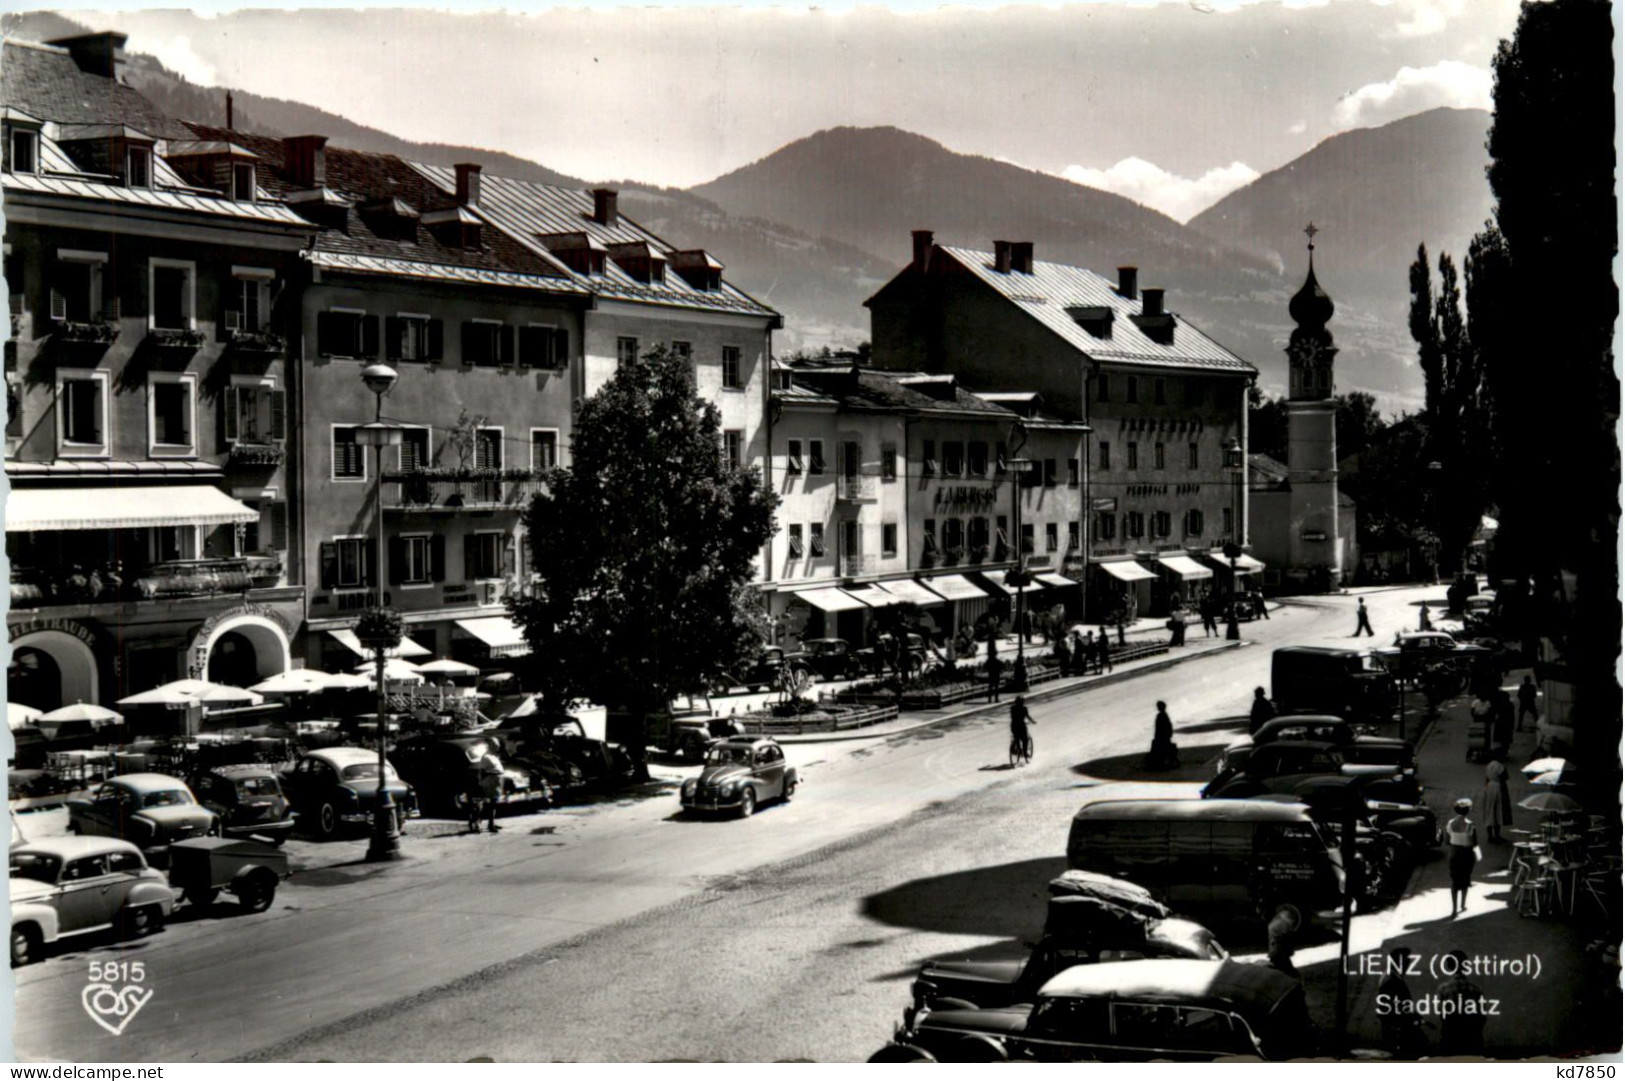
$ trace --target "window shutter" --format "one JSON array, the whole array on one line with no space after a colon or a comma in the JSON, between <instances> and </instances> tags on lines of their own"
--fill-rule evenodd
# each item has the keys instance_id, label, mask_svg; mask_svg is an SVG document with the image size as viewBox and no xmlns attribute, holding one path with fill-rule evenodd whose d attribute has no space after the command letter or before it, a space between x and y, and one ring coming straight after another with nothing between
<instances>
[{"instance_id":1,"label":"window shutter","mask_svg":"<svg viewBox=\"0 0 1625 1081\"><path fill-rule=\"evenodd\" d=\"M339 313L323 311L317 313L317 353L322 356L336 356L335 348L340 334L340 320L344 317Z\"/></svg>"},{"instance_id":2,"label":"window shutter","mask_svg":"<svg viewBox=\"0 0 1625 1081\"><path fill-rule=\"evenodd\" d=\"M388 541L388 583L392 586L400 585L404 580L404 571L406 560L404 539L398 536L391 536Z\"/></svg>"},{"instance_id":3,"label":"window shutter","mask_svg":"<svg viewBox=\"0 0 1625 1081\"><path fill-rule=\"evenodd\" d=\"M238 387L227 387L223 396L223 429L224 441L228 444L233 443L238 439L239 427L239 419L238 415L239 401Z\"/></svg>"},{"instance_id":4,"label":"window shutter","mask_svg":"<svg viewBox=\"0 0 1625 1081\"><path fill-rule=\"evenodd\" d=\"M242 283L236 279L229 279L221 287L221 309L218 325L218 340L229 342L232 332L242 329L242 314L237 305L235 294L242 288Z\"/></svg>"},{"instance_id":5,"label":"window shutter","mask_svg":"<svg viewBox=\"0 0 1625 1081\"><path fill-rule=\"evenodd\" d=\"M50 294L50 318L54 320L67 320L67 303L65 294L52 287Z\"/></svg>"},{"instance_id":6,"label":"window shutter","mask_svg":"<svg viewBox=\"0 0 1625 1081\"><path fill-rule=\"evenodd\" d=\"M552 330L553 346L551 361L554 370L562 370L568 366L569 358L569 332L567 328L559 327Z\"/></svg>"},{"instance_id":7,"label":"window shutter","mask_svg":"<svg viewBox=\"0 0 1625 1081\"><path fill-rule=\"evenodd\" d=\"M517 566L517 554L515 541L510 536L507 540L503 549L502 562L502 573L505 578L511 578L516 574Z\"/></svg>"},{"instance_id":8,"label":"window shutter","mask_svg":"<svg viewBox=\"0 0 1625 1081\"><path fill-rule=\"evenodd\" d=\"M475 361L476 339L476 324L465 320L461 325L461 360L464 367L473 366Z\"/></svg>"},{"instance_id":9,"label":"window shutter","mask_svg":"<svg viewBox=\"0 0 1625 1081\"><path fill-rule=\"evenodd\" d=\"M269 547L274 550L283 551L287 549L287 505L285 501L277 500L266 503L269 513Z\"/></svg>"},{"instance_id":10,"label":"window shutter","mask_svg":"<svg viewBox=\"0 0 1625 1081\"><path fill-rule=\"evenodd\" d=\"M338 562L337 545L333 542L322 542L320 546L320 580L322 589L329 590L335 588L338 576Z\"/></svg>"},{"instance_id":11,"label":"window shutter","mask_svg":"<svg viewBox=\"0 0 1625 1081\"><path fill-rule=\"evenodd\" d=\"M465 534L463 541L464 567L464 581L471 584L478 579L478 539L476 534Z\"/></svg>"},{"instance_id":12,"label":"window shutter","mask_svg":"<svg viewBox=\"0 0 1625 1081\"><path fill-rule=\"evenodd\" d=\"M514 362L514 350L515 342L513 326L505 324L499 328L498 339L498 363L502 366L512 366Z\"/></svg>"},{"instance_id":13,"label":"window shutter","mask_svg":"<svg viewBox=\"0 0 1625 1081\"><path fill-rule=\"evenodd\" d=\"M379 350L379 324L378 317L374 315L367 315L360 318L360 357L377 357Z\"/></svg>"},{"instance_id":14,"label":"window shutter","mask_svg":"<svg viewBox=\"0 0 1625 1081\"><path fill-rule=\"evenodd\" d=\"M546 359L543 350L545 328L526 326L518 328L518 350L517 363L520 368L543 367Z\"/></svg>"},{"instance_id":15,"label":"window shutter","mask_svg":"<svg viewBox=\"0 0 1625 1081\"><path fill-rule=\"evenodd\" d=\"M430 577L433 582L443 582L445 578L445 539L443 535L435 534L430 538Z\"/></svg>"},{"instance_id":16,"label":"window shutter","mask_svg":"<svg viewBox=\"0 0 1625 1081\"><path fill-rule=\"evenodd\" d=\"M405 321L397 316L388 316L385 320L386 358L392 362L402 360L402 343Z\"/></svg>"},{"instance_id":17,"label":"window shutter","mask_svg":"<svg viewBox=\"0 0 1625 1081\"><path fill-rule=\"evenodd\" d=\"M427 326L427 359L437 363L443 359L444 344L443 321L438 319L430 319Z\"/></svg>"},{"instance_id":18,"label":"window shutter","mask_svg":"<svg viewBox=\"0 0 1625 1081\"><path fill-rule=\"evenodd\" d=\"M362 545L363 566L362 583L368 587L376 587L378 583L378 564L379 552L376 538L367 538Z\"/></svg>"},{"instance_id":19,"label":"window shutter","mask_svg":"<svg viewBox=\"0 0 1625 1081\"><path fill-rule=\"evenodd\" d=\"M286 438L286 391L277 390L268 393L269 407L269 424L270 438L276 442L283 442Z\"/></svg>"}]
</instances>

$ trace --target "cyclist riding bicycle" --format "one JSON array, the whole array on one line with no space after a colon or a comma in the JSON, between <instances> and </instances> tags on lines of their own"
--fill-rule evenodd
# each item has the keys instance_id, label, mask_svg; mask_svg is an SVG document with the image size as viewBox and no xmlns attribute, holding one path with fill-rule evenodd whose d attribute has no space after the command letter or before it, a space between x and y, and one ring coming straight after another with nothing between
<instances>
[{"instance_id":1,"label":"cyclist riding bicycle","mask_svg":"<svg viewBox=\"0 0 1625 1081\"><path fill-rule=\"evenodd\" d=\"M1010 708L1011 750L1012 759L1019 758L1030 760L1033 752L1033 743L1028 729L1030 725L1036 725L1024 703L1024 696L1017 695Z\"/></svg>"}]
</instances>

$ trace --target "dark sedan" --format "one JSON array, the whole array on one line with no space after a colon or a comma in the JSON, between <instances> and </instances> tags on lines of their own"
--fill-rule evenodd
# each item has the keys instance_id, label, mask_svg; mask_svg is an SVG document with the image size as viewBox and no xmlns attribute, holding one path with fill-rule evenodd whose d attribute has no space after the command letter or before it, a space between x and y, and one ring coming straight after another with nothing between
<instances>
[{"instance_id":1,"label":"dark sedan","mask_svg":"<svg viewBox=\"0 0 1625 1081\"><path fill-rule=\"evenodd\" d=\"M485 734L457 736L422 735L399 741L389 756L389 761L416 792L423 806L456 817L466 814L470 795L480 784L480 764L488 752L495 753L504 765L502 791L497 801L504 804L531 801L546 802L550 796L548 781L509 761L498 738Z\"/></svg>"},{"instance_id":2,"label":"dark sedan","mask_svg":"<svg viewBox=\"0 0 1625 1081\"><path fill-rule=\"evenodd\" d=\"M332 838L344 823L364 823L370 821L377 800L378 780L378 757L376 751L353 747L332 747L308 752L290 769L281 774L283 789L299 815L319 838ZM392 767L387 767L384 778L386 788L395 807L398 827L404 829L406 819L416 814L416 801L412 788L402 781Z\"/></svg>"},{"instance_id":3,"label":"dark sedan","mask_svg":"<svg viewBox=\"0 0 1625 1081\"><path fill-rule=\"evenodd\" d=\"M296 821L291 806L285 797L276 774L270 767L262 765L219 766L194 778L194 789L201 804L220 818L224 835L235 837L260 836L274 845L281 845L295 827Z\"/></svg>"}]
</instances>

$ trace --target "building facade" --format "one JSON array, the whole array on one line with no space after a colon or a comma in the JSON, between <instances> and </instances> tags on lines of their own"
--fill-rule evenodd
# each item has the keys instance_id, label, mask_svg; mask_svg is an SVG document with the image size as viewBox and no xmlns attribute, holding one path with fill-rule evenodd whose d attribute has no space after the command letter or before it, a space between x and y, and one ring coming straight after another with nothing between
<instances>
[{"instance_id":1,"label":"building facade","mask_svg":"<svg viewBox=\"0 0 1625 1081\"><path fill-rule=\"evenodd\" d=\"M1080 462L1079 529L1088 618L1108 618L1132 602L1138 614L1164 611L1213 585L1214 568L1228 563L1212 556L1229 542L1247 547L1247 492L1241 466L1246 454L1246 396L1257 370L1165 307L1162 289L1140 287L1136 268L1122 267L1115 283L1084 269L1035 260L1032 243L997 241L991 253L937 245L928 231L914 233L913 261L870 300L874 362L881 368L953 374L977 392L1017 385L1038 395L1057 416L1091 429Z\"/></svg>"}]
</instances>

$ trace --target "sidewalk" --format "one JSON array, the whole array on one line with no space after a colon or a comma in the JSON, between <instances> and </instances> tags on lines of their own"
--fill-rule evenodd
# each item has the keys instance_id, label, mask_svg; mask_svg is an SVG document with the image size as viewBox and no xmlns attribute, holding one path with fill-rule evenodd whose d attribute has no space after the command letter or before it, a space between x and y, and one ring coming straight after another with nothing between
<instances>
[{"instance_id":1,"label":"sidewalk","mask_svg":"<svg viewBox=\"0 0 1625 1081\"><path fill-rule=\"evenodd\" d=\"M1425 799L1444 824L1457 798L1473 798L1483 857L1475 869L1466 912L1451 919L1448 863L1443 852L1427 858L1415 871L1401 899L1392 907L1354 920L1350 954L1367 953L1373 961L1400 945L1412 949L1422 970L1406 980L1416 999L1433 991L1445 976L1430 974L1429 966L1455 949L1487 967L1470 977L1487 998L1500 1001L1499 1015L1488 1018L1484 1031L1486 1056L1501 1058L1614 1051L1620 1047L1621 1017L1617 967L1606 971L1587 945L1600 938L1619 939L1619 913L1605 919L1588 897L1576 900L1574 916L1522 917L1509 906L1512 879L1507 867L1514 843L1535 834L1541 814L1515 806L1538 787L1527 782L1519 768L1535 756L1533 728L1515 734L1507 764L1514 821L1499 843L1487 840L1478 802L1484 787L1484 765L1466 760L1469 699L1463 696L1446 704L1417 750L1418 774L1425 786ZM1338 948L1335 942L1300 951L1298 958L1315 1013L1330 1016L1337 992ZM1382 975L1350 975L1351 1046L1381 1047L1377 992ZM1407 728L1414 734L1422 710L1412 695L1413 712L1407 712ZM1436 1020L1423 1028L1430 1040L1438 1040ZM1523 671L1506 677L1512 691Z\"/></svg>"},{"instance_id":2,"label":"sidewalk","mask_svg":"<svg viewBox=\"0 0 1625 1081\"><path fill-rule=\"evenodd\" d=\"M1058 678L1023 693L1029 702L1038 702L1172 667L1185 661L1249 644L1228 641L1222 637L1188 638L1185 646L1173 648L1167 653L1118 665L1109 673ZM774 737L780 744L808 744L880 739L943 723L990 710L1006 710L1016 695L1006 690L998 702L988 703L984 696L941 710L912 710L901 712L896 719L853 731L794 735L778 735ZM1034 646L1031 651L1035 656L1042 646Z\"/></svg>"}]
</instances>

